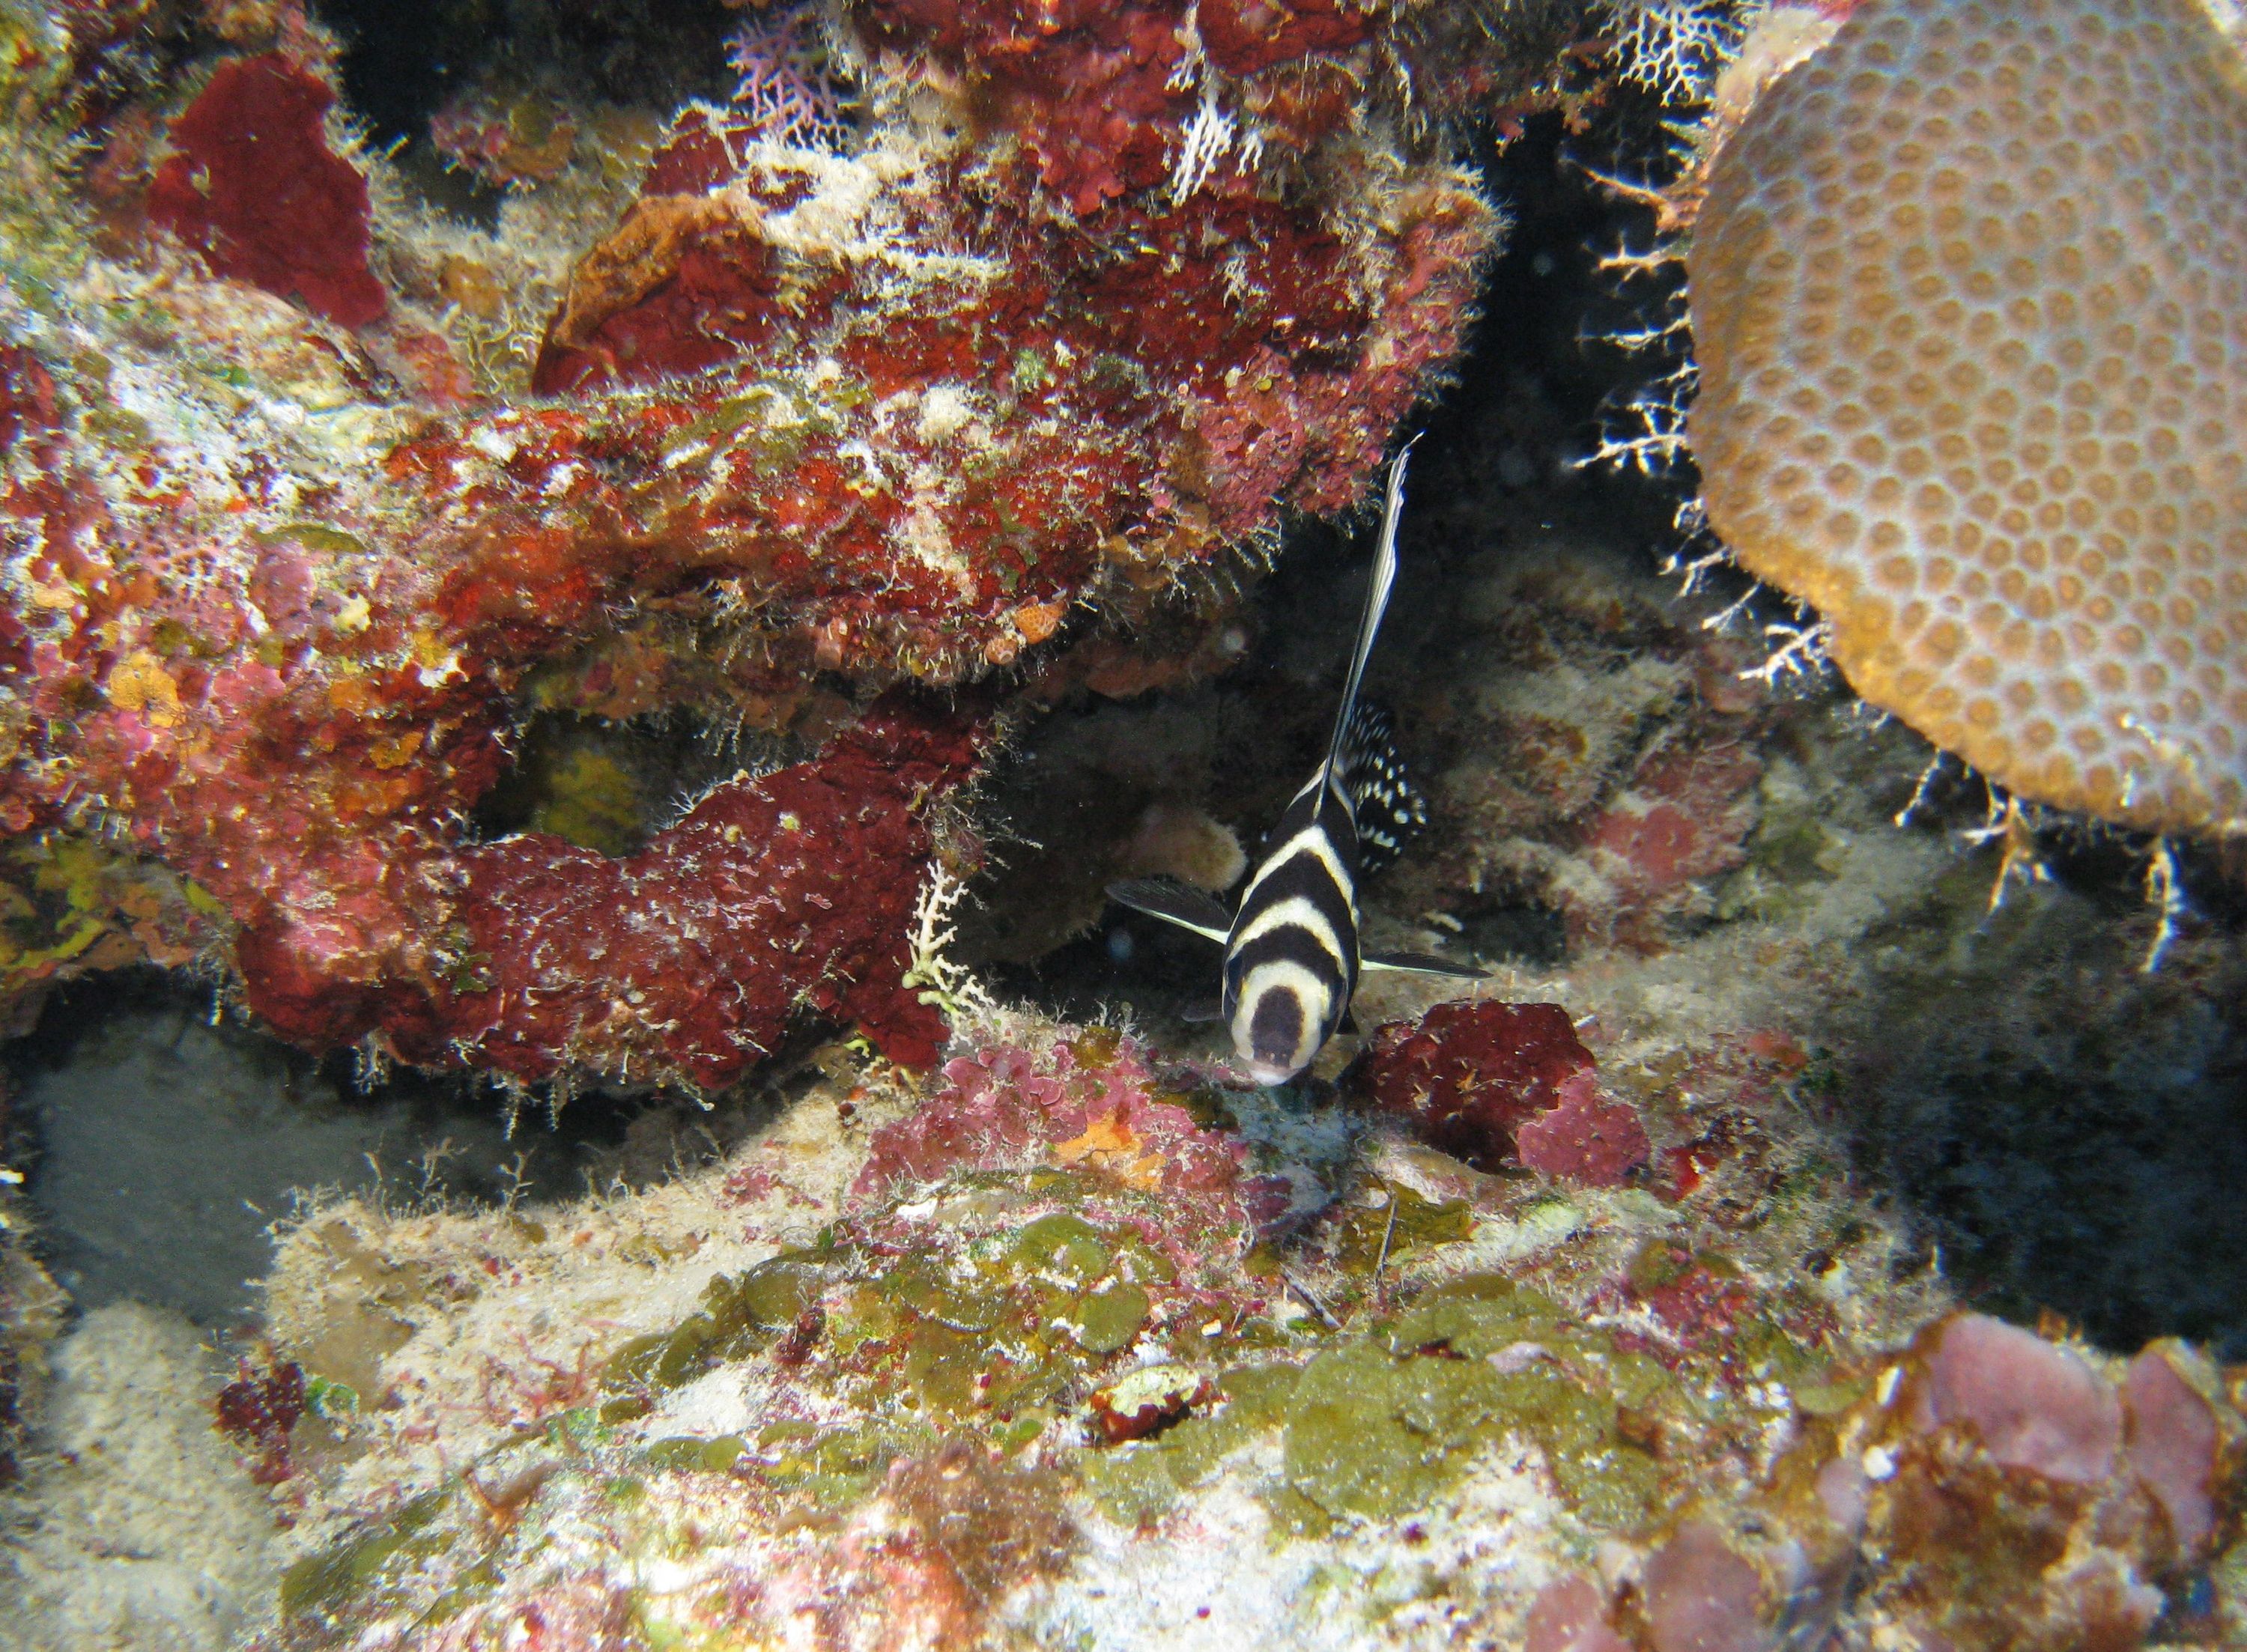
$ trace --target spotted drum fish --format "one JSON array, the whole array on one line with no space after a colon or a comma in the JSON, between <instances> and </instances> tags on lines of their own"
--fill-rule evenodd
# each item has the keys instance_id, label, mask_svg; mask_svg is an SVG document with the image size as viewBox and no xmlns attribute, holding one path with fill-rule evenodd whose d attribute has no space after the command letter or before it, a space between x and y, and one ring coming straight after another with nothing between
<instances>
[{"instance_id":1,"label":"spotted drum fish","mask_svg":"<svg viewBox=\"0 0 2247 1652\"><path fill-rule=\"evenodd\" d=\"M1409 446L1390 465L1373 577L1327 754L1291 801L1267 840L1267 850L1232 913L1204 892L1166 879L1130 880L1110 886L1117 902L1224 945L1220 1015L1251 1077L1261 1086L1285 1082L1306 1068L1344 1021L1361 970L1394 969L1475 979L1481 973L1425 955L1366 952L1359 946L1357 882L1396 857L1409 832L1425 822L1423 804L1390 748L1387 713L1358 700L1361 681L1397 572L1396 543Z\"/></svg>"}]
</instances>

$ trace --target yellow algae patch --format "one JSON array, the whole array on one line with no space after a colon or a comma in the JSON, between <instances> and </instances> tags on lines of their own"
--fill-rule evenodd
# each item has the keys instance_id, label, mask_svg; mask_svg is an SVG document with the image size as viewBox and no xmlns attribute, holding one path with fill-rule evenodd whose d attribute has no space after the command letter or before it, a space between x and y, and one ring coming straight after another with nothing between
<instances>
[{"instance_id":1,"label":"yellow algae patch","mask_svg":"<svg viewBox=\"0 0 2247 1652\"><path fill-rule=\"evenodd\" d=\"M107 680L107 693L112 704L123 711L140 713L151 725L162 729L175 727L182 720L184 714L176 684L156 655L145 649L134 651L113 667Z\"/></svg>"},{"instance_id":2,"label":"yellow algae patch","mask_svg":"<svg viewBox=\"0 0 2247 1652\"><path fill-rule=\"evenodd\" d=\"M387 770L402 767L413 758L420 748L424 741L424 731L417 728L372 741L370 747L370 758L377 768Z\"/></svg>"},{"instance_id":3,"label":"yellow algae patch","mask_svg":"<svg viewBox=\"0 0 2247 1652\"><path fill-rule=\"evenodd\" d=\"M331 706L334 710L349 714L359 714L370 709L374 703L374 693L371 685L363 678L357 676L340 677L329 686L327 695Z\"/></svg>"},{"instance_id":4,"label":"yellow algae patch","mask_svg":"<svg viewBox=\"0 0 2247 1652\"><path fill-rule=\"evenodd\" d=\"M1053 1156L1063 1164L1080 1165L1106 1172L1127 1185L1149 1191L1159 1187L1164 1162L1158 1154L1141 1153L1142 1141L1125 1121L1120 1109L1106 1116L1089 1118L1085 1130L1077 1137L1055 1144Z\"/></svg>"}]
</instances>

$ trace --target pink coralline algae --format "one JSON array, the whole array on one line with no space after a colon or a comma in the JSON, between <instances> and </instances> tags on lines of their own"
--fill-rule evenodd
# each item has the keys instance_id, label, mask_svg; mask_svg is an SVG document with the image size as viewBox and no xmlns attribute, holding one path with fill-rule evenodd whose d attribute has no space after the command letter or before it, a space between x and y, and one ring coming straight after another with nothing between
<instances>
[{"instance_id":1,"label":"pink coralline algae","mask_svg":"<svg viewBox=\"0 0 2247 1652\"><path fill-rule=\"evenodd\" d=\"M1651 753L1586 828L1580 852L1599 880L1597 897L1580 895L1567 905L1573 928L1595 935L1603 924L1612 926L1612 938L1658 947L1655 919L1682 906L1681 893L1697 883L1737 869L1746 861L1745 841L1760 818L1754 789L1762 770L1761 761L1743 744L1728 743L1668 748Z\"/></svg>"},{"instance_id":2,"label":"pink coralline algae","mask_svg":"<svg viewBox=\"0 0 2247 1652\"><path fill-rule=\"evenodd\" d=\"M2216 1415L2208 1400L2186 1382L2161 1348L2148 1348L2131 1362L2123 1383L2127 1460L2131 1472L2160 1502L2179 1548L2197 1551L2212 1533L2216 1514L2211 1491L2222 1439Z\"/></svg>"},{"instance_id":3,"label":"pink coralline algae","mask_svg":"<svg viewBox=\"0 0 2247 1652\"><path fill-rule=\"evenodd\" d=\"M2085 1484L2105 1478L2114 1467L2121 1427L2121 1406L2109 1384L2080 1359L2025 1330L1984 1316L1965 1315L1950 1321L1934 1345L1916 1399L1916 1423L1924 1431L1955 1423L1968 1425L1995 1462L2059 1479Z\"/></svg>"},{"instance_id":4,"label":"pink coralline algae","mask_svg":"<svg viewBox=\"0 0 2247 1652\"><path fill-rule=\"evenodd\" d=\"M1964 1429L1992 1462L2084 1488L2134 1485L2162 1512L2171 1553L2190 1557L2214 1532L2215 1509L2210 1492L2226 1445L2213 1408L2159 1344L2144 1349L2127 1366L2119 1387L2080 1357L2017 1327L1976 1314L1954 1316L1933 1339L1909 1412L1916 1431L1931 1435L1949 1427Z\"/></svg>"},{"instance_id":5,"label":"pink coralline algae","mask_svg":"<svg viewBox=\"0 0 2247 1652\"><path fill-rule=\"evenodd\" d=\"M1148 1051L1135 1040L1096 1032L1037 1051L998 1045L951 1060L943 1069L946 1085L907 1118L877 1133L852 1191L854 1200L871 1200L941 1180L960 1170L1060 1166L1089 1171L1163 1198L1175 1230L1224 1239L1270 1227L1298 1213L1303 1200L1293 1178L1255 1174L1240 1137L1201 1126L1189 1109L1192 1095L1164 1087L1148 1065Z\"/></svg>"},{"instance_id":6,"label":"pink coralline algae","mask_svg":"<svg viewBox=\"0 0 2247 1652\"><path fill-rule=\"evenodd\" d=\"M1840 1498L1867 1552L1886 1554L1893 1566L1871 1602L1923 1645L2019 1647L2029 1652L2137 1645L2166 1607L2162 1586L2191 1574L2216 1529L2210 1490L2236 1451L2236 1412L2228 1429L2188 1374L2214 1384L2216 1374L2181 1351L2155 1344L2123 1369L1979 1314L1957 1314L1927 1328L1858 1409L1833 1423L1837 1463L1862 1471ZM1815 1459L1829 1435L1823 1425L1797 1448L1797 1458ZM1944 1573L1975 1579L1971 1595L1943 1587Z\"/></svg>"},{"instance_id":7,"label":"pink coralline algae","mask_svg":"<svg viewBox=\"0 0 2247 1652\"><path fill-rule=\"evenodd\" d=\"M1438 1004L1417 1023L1390 1023L1376 1029L1352 1080L1376 1111L1402 1123L1412 1134L1479 1168L1492 1169L1518 1159L1546 1172L1610 1185L1649 1154L1644 1130L1629 1106L1599 1099L1591 1052L1583 1046L1566 1010L1551 1003L1515 1005L1485 1000Z\"/></svg>"},{"instance_id":8,"label":"pink coralline algae","mask_svg":"<svg viewBox=\"0 0 2247 1652\"><path fill-rule=\"evenodd\" d=\"M1654 1652L1765 1652L1775 1643L1763 1625L1763 1580L1755 1567L1729 1548L1720 1530L1699 1522L1688 1522L1649 1560L1645 1567L1644 1611Z\"/></svg>"},{"instance_id":9,"label":"pink coralline algae","mask_svg":"<svg viewBox=\"0 0 2247 1652\"><path fill-rule=\"evenodd\" d=\"M1909 1346L1858 1371L1837 1365L1825 1394L1857 1394L1846 1407L1816 1400L1798 1409L1785 1446L1758 1488L1689 1504L1615 1587L1577 1573L1556 1578L1541 1590L1526 1624L1527 1652L1608 1652L1639 1645L1657 1652L1766 1652L1863 1628L1910 1648L2061 1652L2137 1647L2207 1554L2217 1483L2230 1470L2237 1413L2203 1395L2188 1373L2215 1376L2182 1350L2155 1345L2125 1367L1982 1315L1957 1312L1926 1327ZM2162 1444L2134 1455L2121 1442L2159 1437ZM2186 1632L2175 1644L2216 1644Z\"/></svg>"},{"instance_id":10,"label":"pink coralline algae","mask_svg":"<svg viewBox=\"0 0 2247 1652\"><path fill-rule=\"evenodd\" d=\"M592 221L557 304L501 249L471 256L368 181L388 162L331 147L334 43L285 4L263 52L221 57L192 98L160 86L103 113L120 158L103 173L108 238L88 245L19 188L4 209L57 224L5 373L15 460L0 499L13 580L0 614L0 823L18 835L86 824L193 881L257 1009L294 1039L535 1077L570 1069L714 1083L774 1041L786 1003L861 1018L877 1039L932 1059L931 1023L859 980L896 981L895 920L927 857L920 811L973 769L973 717L906 739L893 718L790 774L718 793L632 862L606 866L550 836L464 844L461 823L502 775L530 682L541 705L619 717L690 705L714 725L787 726L823 672L845 690L964 682L1069 637L1062 619L1082 603L1125 614L1287 514L1349 508L1412 401L1458 353L1497 218L1467 173L1365 135L1381 15L1349 8L1200 10L1212 80L1174 85L1190 8L1169 3L1063 15L897 3L850 13L876 83L850 154L788 146L747 113L690 106L613 228ZM44 112L30 152L61 153L90 106L62 63L25 58L8 72L40 81L10 109ZM529 389L506 382L465 317L548 313ZM125 326L103 293L140 282L170 331ZM527 138L610 129L557 104ZM509 181L530 188L568 153L557 139ZM742 846L793 816L798 848ZM825 864L851 880L831 893L802 873Z\"/></svg>"},{"instance_id":11,"label":"pink coralline algae","mask_svg":"<svg viewBox=\"0 0 2247 1652\"><path fill-rule=\"evenodd\" d=\"M1523 1652L1629 1652L1629 1644L1607 1623L1602 1591L1589 1578L1573 1573L1555 1580L1540 1591L1532 1607L1524 1631Z\"/></svg>"},{"instance_id":12,"label":"pink coralline algae","mask_svg":"<svg viewBox=\"0 0 2247 1652\"><path fill-rule=\"evenodd\" d=\"M1519 1158L1526 1168L1596 1186L1619 1185L1629 1171L1647 1163L1649 1154L1649 1138L1636 1111L1625 1102L1601 1098L1595 1078L1588 1072L1578 1072L1561 1082L1558 1104L1520 1123L1514 1135Z\"/></svg>"}]
</instances>

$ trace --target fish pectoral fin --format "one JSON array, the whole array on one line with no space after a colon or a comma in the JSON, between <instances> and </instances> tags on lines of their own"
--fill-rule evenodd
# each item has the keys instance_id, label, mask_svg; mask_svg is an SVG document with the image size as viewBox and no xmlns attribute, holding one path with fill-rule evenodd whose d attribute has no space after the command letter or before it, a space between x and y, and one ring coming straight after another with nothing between
<instances>
[{"instance_id":1,"label":"fish pectoral fin","mask_svg":"<svg viewBox=\"0 0 2247 1652\"><path fill-rule=\"evenodd\" d=\"M1219 1022L1225 1019L1221 1000L1218 995L1212 993L1189 998L1180 1004L1177 1013L1180 1021L1191 1024L1202 1024Z\"/></svg>"},{"instance_id":2,"label":"fish pectoral fin","mask_svg":"<svg viewBox=\"0 0 2247 1652\"><path fill-rule=\"evenodd\" d=\"M1360 966L1362 970L1405 972L1467 980L1488 979L1486 972L1428 954L1411 952L1367 952L1361 953Z\"/></svg>"},{"instance_id":3,"label":"fish pectoral fin","mask_svg":"<svg viewBox=\"0 0 2247 1652\"><path fill-rule=\"evenodd\" d=\"M1233 917L1215 898L1192 887L1167 878L1126 879L1109 885L1106 891L1110 898L1133 910L1171 924L1221 944L1228 940Z\"/></svg>"}]
</instances>

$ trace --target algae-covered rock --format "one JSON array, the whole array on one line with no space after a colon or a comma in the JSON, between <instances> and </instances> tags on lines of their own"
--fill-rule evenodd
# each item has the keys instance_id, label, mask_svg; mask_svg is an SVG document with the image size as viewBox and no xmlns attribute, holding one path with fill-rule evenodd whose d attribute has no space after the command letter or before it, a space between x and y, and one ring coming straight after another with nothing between
<instances>
[{"instance_id":1,"label":"algae-covered rock","mask_svg":"<svg viewBox=\"0 0 2247 1652\"><path fill-rule=\"evenodd\" d=\"M1014 1017L927 1096L869 1073L845 1128L816 1086L728 1159L664 1185L522 1221L468 1212L387 1216L354 1204L312 1214L285 1242L272 1302L283 1348L313 1348L363 1288L322 1265L340 1227L426 1284L393 1305L406 1335L379 1360L374 1402L334 1423L293 1484L304 1509L267 1647L468 1646L534 1612L547 1622L646 1624L657 1644L760 1645L809 1613L813 1643L1150 1645L1118 1601L1207 1591L1213 1619L1262 1600L1264 1645L1445 1645L1448 1623L1517 1634L1540 1590L1597 1556L1659 1584L1647 1595L1595 1590L1596 1614L1621 1634L1669 1621L1671 1596L1720 1573L1744 1621L1772 1634L1847 1569L1914 1621L1979 1621L1997 1573L1916 1583L1885 1560L1910 1519L1905 1503L1865 1479L1888 1452L1934 1497L1984 1485L1970 1418L1913 1419L1929 1355L1908 1338L1943 1300L1917 1282L1805 1292L1806 1258L1866 1282L1888 1277L1895 1239L1827 1187L1779 1220L1742 1225L1704 1197L1580 1187L1561 1202L1535 1177L1488 1178L1387 1137L1361 1143L1325 1210L1278 1239L1212 1221L1211 1198L1171 1197L1173 1178L1274 1176L1335 1100L1268 1118L1246 1090L1189 1112L1137 1040ZM2131 1376L2154 1491L2124 1477L2082 1503L2086 1553L2134 1601L2185 1587L2161 1508L2231 1508L2241 1418L2223 1389L2168 1364ZM1443 1229L1365 1257L1363 1217L1390 1207ZM2037 1595L2007 1571L2017 1607L2073 1622L2093 1594ZM937 1128L964 1109L1009 1129L976 1137ZM2122 1382L2087 1355L2066 1355L2096 1385ZM1758 1092L1735 1081L1725 1106L1752 1108ZM1996 1485L2007 1511L2030 1489ZM1001 1102L1042 1097L1036 1118Z\"/></svg>"}]
</instances>

